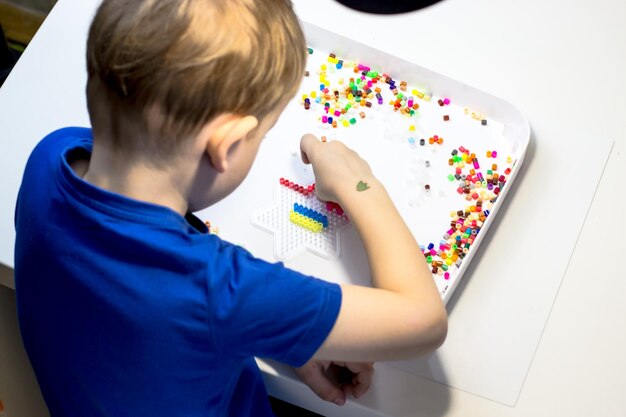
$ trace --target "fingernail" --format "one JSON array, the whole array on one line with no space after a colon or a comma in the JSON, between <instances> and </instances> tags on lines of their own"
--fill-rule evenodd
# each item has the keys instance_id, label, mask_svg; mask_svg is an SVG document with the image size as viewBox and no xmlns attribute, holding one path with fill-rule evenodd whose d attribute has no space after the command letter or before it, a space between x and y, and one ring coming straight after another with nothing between
<instances>
[{"instance_id":1,"label":"fingernail","mask_svg":"<svg viewBox=\"0 0 626 417\"><path fill-rule=\"evenodd\" d=\"M335 402L335 404L340 405L344 405L345 401L344 399L336 399Z\"/></svg>"}]
</instances>

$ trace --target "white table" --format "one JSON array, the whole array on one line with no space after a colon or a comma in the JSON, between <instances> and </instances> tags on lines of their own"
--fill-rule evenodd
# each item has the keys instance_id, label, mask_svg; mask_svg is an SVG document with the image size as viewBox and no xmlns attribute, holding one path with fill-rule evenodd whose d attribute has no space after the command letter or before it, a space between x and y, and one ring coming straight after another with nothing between
<instances>
[{"instance_id":1,"label":"white table","mask_svg":"<svg viewBox=\"0 0 626 417\"><path fill-rule=\"evenodd\" d=\"M616 0L582 2L527 0L450 0L421 12L393 17L375 17L351 12L331 1L295 1L297 11L303 19L429 68L503 98L517 105L531 121L534 141L562 135L564 125L589 134L576 137L569 146L585 146L593 153L593 138L610 137L615 143L518 400L513 408L415 376L391 366L379 364L372 390L360 402L350 402L342 408L320 402L283 366L262 363L268 386L272 394L329 416L558 416L623 415L624 406L618 398L626 388L626 304L622 300L626 291L626 275L619 266L623 243L621 226L626 210L626 199L621 192L626 171L626 103L626 25L626 3ZM60 0L0 93L0 174L3 179L0 183L0 262L12 267L13 235L10 231L14 196L25 159L33 145L10 142L11 123L26 125L40 136L57 127L85 121L85 111L63 103L80 101L85 77L81 68L65 68L61 63L84 45L84 31L96 1ZM65 86L70 98L60 97L56 108L39 108L36 98L45 93L57 94L60 82L76 83ZM415 28L429 36L414 37ZM43 68L38 63L57 63ZM567 157L567 146L560 156Z\"/></svg>"}]
</instances>

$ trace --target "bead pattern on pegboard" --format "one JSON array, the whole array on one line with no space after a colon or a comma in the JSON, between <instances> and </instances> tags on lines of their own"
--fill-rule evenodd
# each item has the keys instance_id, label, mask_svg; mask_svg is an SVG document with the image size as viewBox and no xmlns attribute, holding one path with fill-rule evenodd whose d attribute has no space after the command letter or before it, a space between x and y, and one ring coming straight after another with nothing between
<instances>
[{"instance_id":1,"label":"bead pattern on pegboard","mask_svg":"<svg viewBox=\"0 0 626 417\"><path fill-rule=\"evenodd\" d=\"M275 189L275 200L273 204L253 214L251 221L253 225L274 234L274 253L276 258L280 260L288 260L307 250L327 259L337 259L340 255L340 229L349 224L349 219L336 203L328 204L317 199L313 193L301 191L314 189L314 184L299 187L296 183L291 187L285 184L285 179L281 178ZM302 217L305 212L310 213L314 212L322 216L319 227L306 227L294 220L294 213ZM297 207L298 213L293 207Z\"/></svg>"}]
</instances>

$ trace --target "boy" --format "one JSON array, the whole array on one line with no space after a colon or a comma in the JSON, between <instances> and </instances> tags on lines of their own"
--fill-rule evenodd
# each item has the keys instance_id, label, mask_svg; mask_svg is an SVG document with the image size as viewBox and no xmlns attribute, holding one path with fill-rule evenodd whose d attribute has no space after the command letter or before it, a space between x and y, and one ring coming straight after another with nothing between
<instances>
[{"instance_id":1,"label":"boy","mask_svg":"<svg viewBox=\"0 0 626 417\"><path fill-rule=\"evenodd\" d=\"M372 174L367 163L339 142L323 143L306 134L301 142L303 160L313 165L319 199L339 202L360 234L369 258L374 288L331 284L252 257L247 251L211 235L192 213L215 203L235 189L246 176L262 140L296 90L304 71L305 42L288 0L104 0L94 18L87 43L87 100L92 129L68 128L51 133L34 149L26 168L16 210L16 285L21 332L51 416L272 416L254 356L269 357L300 368L301 377L322 397L342 405L346 394L360 395L368 387L371 370L368 361L411 357L437 348L446 337L446 314L418 246L381 185ZM340 390L322 377L328 361L339 361L357 375ZM367 227L372 216L377 219L377 228Z\"/></svg>"}]
</instances>

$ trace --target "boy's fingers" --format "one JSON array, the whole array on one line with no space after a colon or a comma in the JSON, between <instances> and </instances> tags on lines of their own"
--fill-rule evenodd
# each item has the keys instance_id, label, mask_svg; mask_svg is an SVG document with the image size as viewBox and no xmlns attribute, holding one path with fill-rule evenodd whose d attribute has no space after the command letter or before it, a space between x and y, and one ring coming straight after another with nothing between
<instances>
[{"instance_id":1,"label":"boy's fingers","mask_svg":"<svg viewBox=\"0 0 626 417\"><path fill-rule=\"evenodd\" d=\"M312 372L307 374L303 380L313 391L317 395L322 399L340 405L345 404L345 395L342 390L333 384L321 370L318 372Z\"/></svg>"},{"instance_id":2,"label":"boy's fingers","mask_svg":"<svg viewBox=\"0 0 626 417\"><path fill-rule=\"evenodd\" d=\"M300 147L302 160L305 164L311 164L310 160L309 155L311 155L315 146L319 146L321 143L318 138L311 134L306 134L302 136L300 143Z\"/></svg>"},{"instance_id":3,"label":"boy's fingers","mask_svg":"<svg viewBox=\"0 0 626 417\"><path fill-rule=\"evenodd\" d=\"M354 363L350 362L345 365L350 371L354 373L352 393L355 398L358 398L366 392L367 392L371 384L372 378L374 371L373 363Z\"/></svg>"},{"instance_id":4,"label":"boy's fingers","mask_svg":"<svg viewBox=\"0 0 626 417\"><path fill-rule=\"evenodd\" d=\"M327 369L330 363L326 363L319 361L321 362L310 362L302 367L297 369L299 375L303 382L311 388L314 393L322 399L326 401L332 402L338 405L344 405L346 398L344 392L331 381L326 374Z\"/></svg>"}]
</instances>

